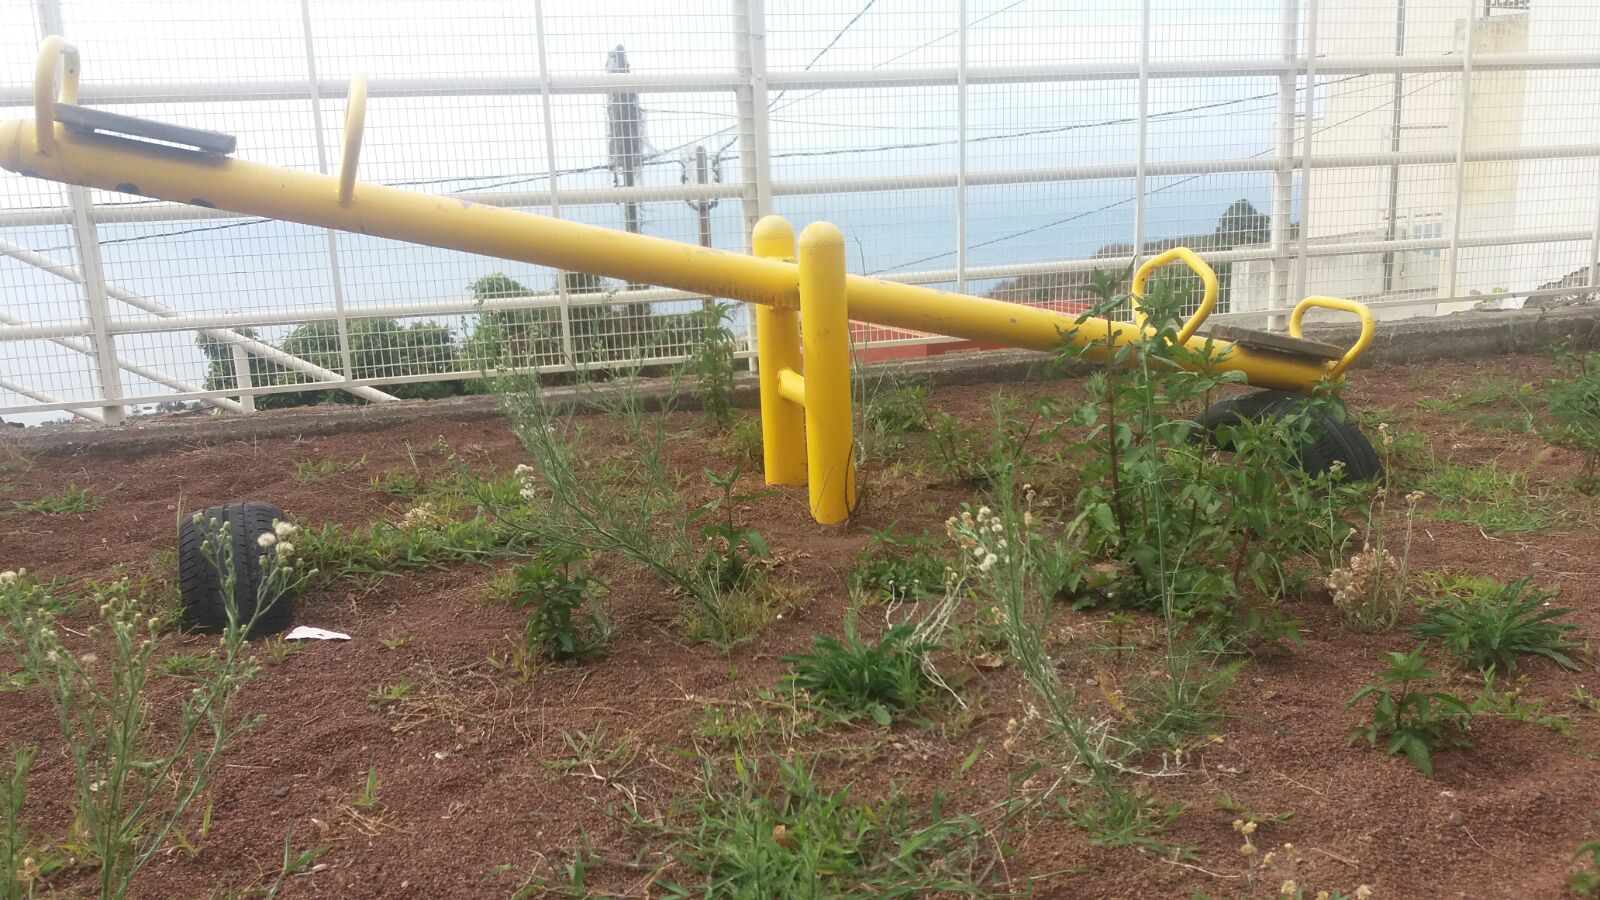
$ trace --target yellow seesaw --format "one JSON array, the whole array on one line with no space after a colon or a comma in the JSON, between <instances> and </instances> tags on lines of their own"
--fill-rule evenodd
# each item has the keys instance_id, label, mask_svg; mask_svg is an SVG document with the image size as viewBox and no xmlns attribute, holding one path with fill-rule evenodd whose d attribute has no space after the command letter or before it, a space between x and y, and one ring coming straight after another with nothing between
<instances>
[{"instance_id":1,"label":"yellow seesaw","mask_svg":"<svg viewBox=\"0 0 1600 900\"><path fill-rule=\"evenodd\" d=\"M1215 273L1187 248L1172 249L1143 263L1132 281L1134 323L1076 318L1049 310L846 274L844 235L830 223L811 223L798 238L784 219L770 215L755 225L750 256L378 185L356 183L366 104L366 79L355 75L349 87L341 167L337 178L232 159L233 137L76 107L81 60L75 47L54 35L44 41L36 69L34 118L0 123L0 166L17 173L49 180L480 254L756 304L757 349L766 482L808 485L812 515L823 525L845 521L855 503L848 321L852 320L1045 352L1070 339L1100 355L1138 338L1147 328L1137 302L1151 273L1180 260L1200 277L1205 288L1200 306L1177 336L1197 350L1211 340L1216 369L1241 371L1253 385L1306 392L1325 379L1338 378L1368 347L1375 327L1366 305L1336 298L1308 297L1291 311L1289 339L1232 329L1233 341L1197 334L1217 301ZM1313 306L1345 311L1360 317L1361 335L1343 352L1300 339L1304 313Z\"/></svg>"}]
</instances>

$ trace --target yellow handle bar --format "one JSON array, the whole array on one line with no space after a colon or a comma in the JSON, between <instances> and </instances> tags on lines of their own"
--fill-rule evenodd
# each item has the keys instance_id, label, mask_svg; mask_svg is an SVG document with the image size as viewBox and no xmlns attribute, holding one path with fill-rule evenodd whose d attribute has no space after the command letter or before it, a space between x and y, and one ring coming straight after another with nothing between
<instances>
[{"instance_id":1,"label":"yellow handle bar","mask_svg":"<svg viewBox=\"0 0 1600 900\"><path fill-rule=\"evenodd\" d=\"M1181 344L1190 339L1214 309L1218 294L1218 282L1214 271L1188 248L1177 247L1160 254L1146 261L1137 271L1130 286L1131 302L1135 324L1142 329L1145 325L1147 317L1140 302L1143 298L1146 279L1157 270L1175 261L1181 261L1202 279L1203 295L1199 307L1176 335L1176 342Z\"/></svg>"},{"instance_id":2,"label":"yellow handle bar","mask_svg":"<svg viewBox=\"0 0 1600 900\"><path fill-rule=\"evenodd\" d=\"M44 40L36 65L34 88L36 139L41 153L50 153L55 147L55 133L56 76L59 70L61 75L59 102L73 104L77 102L81 66L79 53L76 47L59 36L51 35ZM64 57L65 65L60 64Z\"/></svg>"},{"instance_id":3,"label":"yellow handle bar","mask_svg":"<svg viewBox=\"0 0 1600 900\"><path fill-rule=\"evenodd\" d=\"M1310 308L1317 307L1352 313L1358 317L1361 323L1360 334L1344 355L1327 373L1327 378L1337 378L1365 351L1372 341L1375 330L1375 322L1370 310L1365 304L1345 299L1323 296L1310 296L1299 302L1291 312L1288 328L1291 338L1302 339L1302 326L1304 315Z\"/></svg>"}]
</instances>

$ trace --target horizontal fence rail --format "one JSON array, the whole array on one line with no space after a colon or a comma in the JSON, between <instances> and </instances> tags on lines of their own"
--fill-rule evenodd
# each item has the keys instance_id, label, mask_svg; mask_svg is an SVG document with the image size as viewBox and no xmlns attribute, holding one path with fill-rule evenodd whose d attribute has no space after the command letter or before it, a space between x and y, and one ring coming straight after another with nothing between
<instances>
[{"instance_id":1,"label":"horizontal fence rail","mask_svg":"<svg viewBox=\"0 0 1600 900\"><path fill-rule=\"evenodd\" d=\"M1586 0L1536 0L1513 10L1470 0L1261 0L1178 5L1152 0L1117 0L1082 10L1026 0L820 0L802 13L758 0L643 8L626 0L597 0L580 12L462 2L459 19L409 22L375 1L297 0L218 17L205 2L0 0L0 118L29 116L33 51L44 35L62 33L85 50L81 104L241 135L239 156L327 173L353 70L368 72L368 179L479 204L520 209L747 252L752 224L769 212L841 225L851 272L1071 311L1085 308L1089 272L1120 271L1177 242L1192 245L1225 281L1219 321L1277 328L1302 293L1352 296L1390 318L1595 293L1600 262L1600 146L1590 125L1600 112L1600 6ZM555 373L617 365L673 366L696 352L704 297L110 193L67 187L0 176L0 414L35 422L65 414L116 425L130 408L198 403L235 414L289 402L429 397L475 389L493 367ZM946 337L858 325L851 335L862 359L886 359L972 346ZM730 323L748 361L755 324L737 309Z\"/></svg>"}]
</instances>

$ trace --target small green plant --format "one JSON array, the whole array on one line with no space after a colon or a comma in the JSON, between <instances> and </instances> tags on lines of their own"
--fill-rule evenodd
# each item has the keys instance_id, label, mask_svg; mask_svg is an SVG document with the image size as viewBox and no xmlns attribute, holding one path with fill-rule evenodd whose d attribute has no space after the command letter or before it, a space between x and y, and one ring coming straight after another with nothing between
<instances>
[{"instance_id":1,"label":"small green plant","mask_svg":"<svg viewBox=\"0 0 1600 900\"><path fill-rule=\"evenodd\" d=\"M103 495L92 493L72 483L66 490L59 494L28 501L13 501L11 507L13 512L29 512L47 515L73 515L93 512L100 509L105 499Z\"/></svg>"},{"instance_id":2,"label":"small green plant","mask_svg":"<svg viewBox=\"0 0 1600 900\"><path fill-rule=\"evenodd\" d=\"M1425 619L1413 628L1413 634L1422 639L1436 638L1466 663L1478 670L1514 671L1518 654L1538 655L1569 669L1578 669L1577 664L1563 652L1581 646L1566 636L1577 629L1575 625L1552 621L1557 617L1571 613L1572 609L1551 607L1546 602L1551 595L1529 590L1529 579L1524 577L1490 595L1479 595L1471 600L1438 605L1428 610Z\"/></svg>"},{"instance_id":3,"label":"small green plant","mask_svg":"<svg viewBox=\"0 0 1600 900\"><path fill-rule=\"evenodd\" d=\"M0 897L6 900L32 896L32 873L27 871L26 860L27 837L21 821L21 813L26 801L28 775L37 754L37 747L19 744L13 747L13 765L4 795L0 800Z\"/></svg>"},{"instance_id":4,"label":"small green plant","mask_svg":"<svg viewBox=\"0 0 1600 900\"><path fill-rule=\"evenodd\" d=\"M689 361L697 381L697 393L702 414L706 422L720 432L731 428L736 417L733 404L735 337L728 323L737 304L724 301L710 301L695 315L700 338Z\"/></svg>"},{"instance_id":5,"label":"small green plant","mask_svg":"<svg viewBox=\"0 0 1600 900\"><path fill-rule=\"evenodd\" d=\"M169 654L161 660L157 668L161 675L181 679L190 679L208 674L214 664L214 659L210 655L183 651Z\"/></svg>"},{"instance_id":6,"label":"small green plant","mask_svg":"<svg viewBox=\"0 0 1600 900\"><path fill-rule=\"evenodd\" d=\"M1188 855L1181 849L1166 844L1155 837L1182 814L1182 805L1161 805L1152 797L1121 785L1109 785L1107 789L1091 794L1071 804L1065 797L1058 796L1057 801L1064 815L1087 834L1090 843L1097 846L1128 847L1144 850L1167 858Z\"/></svg>"},{"instance_id":7,"label":"small green plant","mask_svg":"<svg viewBox=\"0 0 1600 900\"><path fill-rule=\"evenodd\" d=\"M831 792L822 787L802 761L778 761L776 777L766 776L758 763L734 756L732 778L719 777L708 762L704 791L671 824L639 823L664 834L668 855L695 875L695 883L663 882L668 897L903 897L983 894L996 867L990 840L976 818L949 813L937 797L927 809L917 809L895 788L879 802L856 801L849 786Z\"/></svg>"},{"instance_id":8,"label":"small green plant","mask_svg":"<svg viewBox=\"0 0 1600 900\"><path fill-rule=\"evenodd\" d=\"M427 491L427 486L417 471L401 468L391 468L373 477L370 483L375 490L401 500L414 501L422 497Z\"/></svg>"},{"instance_id":9,"label":"small green plant","mask_svg":"<svg viewBox=\"0 0 1600 900\"><path fill-rule=\"evenodd\" d=\"M1600 840L1590 840L1579 845L1572 855L1572 861L1580 863L1582 867L1579 871L1570 873L1567 877L1566 884L1572 892L1586 898L1600 897Z\"/></svg>"},{"instance_id":10,"label":"small green plant","mask_svg":"<svg viewBox=\"0 0 1600 900\"><path fill-rule=\"evenodd\" d=\"M390 633L379 637L379 642L386 650L393 651L401 648L405 646L409 643L409 637L401 634Z\"/></svg>"},{"instance_id":11,"label":"small green plant","mask_svg":"<svg viewBox=\"0 0 1600 900\"><path fill-rule=\"evenodd\" d=\"M764 496L766 492L748 493L734 493L741 471L735 468L725 476L705 468L704 477L718 492L717 496L697 508L690 516L690 521L699 523L701 537L705 548L700 561L701 570L724 591L737 590L746 586L760 570L762 561L771 553L762 535L756 529L739 524L736 516L739 505Z\"/></svg>"},{"instance_id":12,"label":"small green plant","mask_svg":"<svg viewBox=\"0 0 1600 900\"><path fill-rule=\"evenodd\" d=\"M302 484L307 485L319 484L339 475L356 471L366 465L366 459L364 455L358 459L341 461L332 459L313 460L308 458L293 461L296 479Z\"/></svg>"},{"instance_id":13,"label":"small green plant","mask_svg":"<svg viewBox=\"0 0 1600 900\"><path fill-rule=\"evenodd\" d=\"M1417 769L1430 779L1434 773L1432 753L1443 748L1471 746L1465 738L1472 716L1469 705L1453 694L1441 691L1413 690L1416 685L1443 678L1441 674L1428 668L1423 654L1426 645L1420 645L1409 653L1391 652L1386 655L1390 664L1378 673L1378 683L1364 686L1345 706L1348 710L1370 697L1374 700L1372 721L1354 726L1350 742L1362 740L1375 747L1380 739L1385 740L1387 754L1404 753Z\"/></svg>"},{"instance_id":14,"label":"small green plant","mask_svg":"<svg viewBox=\"0 0 1600 900\"><path fill-rule=\"evenodd\" d=\"M850 574L850 584L858 590L892 603L924 600L940 596L944 593L947 566L936 550L936 544L925 537L899 536L886 529L872 532L871 542Z\"/></svg>"},{"instance_id":15,"label":"small green plant","mask_svg":"<svg viewBox=\"0 0 1600 900\"><path fill-rule=\"evenodd\" d=\"M1290 811L1267 813L1256 812L1236 797L1230 794L1224 794L1216 797L1216 805L1220 809L1233 814L1239 819L1260 824L1265 823L1277 824L1289 820L1294 814Z\"/></svg>"},{"instance_id":16,"label":"small green plant","mask_svg":"<svg viewBox=\"0 0 1600 900\"><path fill-rule=\"evenodd\" d=\"M1579 483L1587 490L1592 490L1596 483L1596 471L1600 461L1600 355L1580 357L1563 346L1556 351L1555 357L1565 377L1552 381L1547 390L1547 411L1558 424L1547 431L1546 436L1551 442L1576 450L1583 454L1583 465Z\"/></svg>"},{"instance_id":17,"label":"small green plant","mask_svg":"<svg viewBox=\"0 0 1600 900\"><path fill-rule=\"evenodd\" d=\"M380 804L379 780L375 765L369 767L363 786L353 804L357 809L370 809Z\"/></svg>"},{"instance_id":18,"label":"small green plant","mask_svg":"<svg viewBox=\"0 0 1600 900\"><path fill-rule=\"evenodd\" d=\"M793 670L784 687L808 693L813 698L848 717L867 714L882 726L920 707L934 684L927 671L929 646L919 640L912 626L903 622L892 627L874 644L861 639L853 621L846 619L843 641L824 635L815 636L812 651L784 657Z\"/></svg>"},{"instance_id":19,"label":"small green plant","mask_svg":"<svg viewBox=\"0 0 1600 900\"><path fill-rule=\"evenodd\" d=\"M760 417L748 416L737 419L728 433L728 450L736 458L756 471L764 468L764 447Z\"/></svg>"},{"instance_id":20,"label":"small green plant","mask_svg":"<svg viewBox=\"0 0 1600 900\"><path fill-rule=\"evenodd\" d=\"M525 626L525 650L558 661L580 660L602 651L610 639L613 628L597 596L598 582L574 570L580 556L570 549L551 548L534 560L515 568L513 602L517 608L533 609Z\"/></svg>"},{"instance_id":21,"label":"small green plant","mask_svg":"<svg viewBox=\"0 0 1600 900\"><path fill-rule=\"evenodd\" d=\"M1037 447L1052 437L1058 429L1055 403L1047 398L1036 398L1025 405L1015 396L996 393L991 402L991 424L986 428L964 426L950 413L938 412L929 415L929 461L937 472L958 482L974 486L991 486L1001 472L1018 473L1034 464Z\"/></svg>"},{"instance_id":22,"label":"small green plant","mask_svg":"<svg viewBox=\"0 0 1600 900\"><path fill-rule=\"evenodd\" d=\"M868 379L862 378L864 389L861 405L861 421L865 431L877 441L879 446L892 445L905 433L927 431L929 426L929 414L926 408L927 386L891 376L879 379L871 389L865 389L869 384Z\"/></svg>"},{"instance_id":23,"label":"small green plant","mask_svg":"<svg viewBox=\"0 0 1600 900\"><path fill-rule=\"evenodd\" d=\"M1495 686L1495 673L1492 668L1482 673L1483 685L1470 705L1473 716L1494 716L1517 722L1524 722L1539 725L1569 738L1574 735L1572 718L1568 716L1544 712L1546 702L1541 698L1527 696L1527 675L1519 676L1509 690L1497 690Z\"/></svg>"},{"instance_id":24,"label":"small green plant","mask_svg":"<svg viewBox=\"0 0 1600 900\"><path fill-rule=\"evenodd\" d=\"M367 695L369 700L380 707L387 707L417 699L418 693L414 684L406 680L382 684L370 690Z\"/></svg>"},{"instance_id":25,"label":"small green plant","mask_svg":"<svg viewBox=\"0 0 1600 900\"><path fill-rule=\"evenodd\" d=\"M278 665L284 662L300 648L298 643L285 640L282 636L278 635L261 640L259 644L260 649L259 656L268 665Z\"/></svg>"}]
</instances>

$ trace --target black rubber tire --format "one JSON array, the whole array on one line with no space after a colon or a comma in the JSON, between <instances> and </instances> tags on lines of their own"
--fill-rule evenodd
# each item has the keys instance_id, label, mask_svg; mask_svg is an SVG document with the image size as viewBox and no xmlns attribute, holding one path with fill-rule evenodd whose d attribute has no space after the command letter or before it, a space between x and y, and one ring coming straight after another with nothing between
<instances>
[{"instance_id":1,"label":"black rubber tire","mask_svg":"<svg viewBox=\"0 0 1600 900\"><path fill-rule=\"evenodd\" d=\"M1301 447L1298 453L1299 467L1311 475L1326 473L1337 459L1344 462L1347 481L1372 481L1382 474L1381 460L1368 439L1344 414L1342 406L1312 412L1312 440ZM1209 438L1227 450L1216 434L1216 427L1240 421L1259 422L1297 410L1310 402L1311 398L1300 393L1278 390L1258 390L1217 401L1205 410L1198 423Z\"/></svg>"},{"instance_id":2,"label":"black rubber tire","mask_svg":"<svg viewBox=\"0 0 1600 900\"><path fill-rule=\"evenodd\" d=\"M256 604L261 575L261 558L272 551L263 549L258 543L260 535L274 531L274 522L285 519L282 512L271 504L259 500L203 509L200 524L188 517L179 525L178 556L183 631L220 634L228 626L228 617L219 572L201 551L204 540L222 523L227 523L236 578L237 615L241 623L256 615ZM251 639L285 631L292 622L292 597L282 596L260 613L248 635Z\"/></svg>"}]
</instances>

